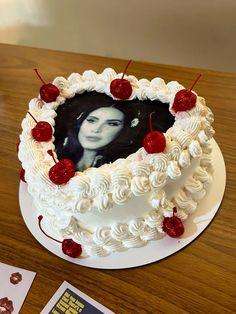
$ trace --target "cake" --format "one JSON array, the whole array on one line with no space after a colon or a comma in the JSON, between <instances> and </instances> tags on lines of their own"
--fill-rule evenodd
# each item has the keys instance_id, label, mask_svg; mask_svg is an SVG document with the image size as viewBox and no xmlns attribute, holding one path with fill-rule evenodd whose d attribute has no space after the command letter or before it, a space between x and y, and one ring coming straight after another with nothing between
<instances>
[{"instance_id":1,"label":"cake","mask_svg":"<svg viewBox=\"0 0 236 314\"><path fill-rule=\"evenodd\" d=\"M206 195L213 171L210 140L215 133L212 127L213 115L203 99L191 89L186 89L175 80L166 84L163 79L156 77L150 81L146 79L138 79L132 75L118 74L111 68L107 68L100 74L88 69L83 74L73 73L66 79L62 77L55 78L52 84L44 84L40 90L40 95L29 102L28 112L23 120L18 153L28 190L33 199L40 225L47 233L65 246L69 240L80 248L78 254L68 254L64 247L63 252L74 257L106 256L112 253L143 246L152 240L157 241L166 236L182 236L188 216L197 210L199 201ZM63 173L61 177L60 168Z\"/></svg>"}]
</instances>

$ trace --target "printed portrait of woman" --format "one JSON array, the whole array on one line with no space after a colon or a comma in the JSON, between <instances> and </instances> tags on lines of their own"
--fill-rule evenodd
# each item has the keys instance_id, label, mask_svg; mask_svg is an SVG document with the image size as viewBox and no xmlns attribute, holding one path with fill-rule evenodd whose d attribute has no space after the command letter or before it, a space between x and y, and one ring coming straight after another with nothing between
<instances>
[{"instance_id":1,"label":"printed portrait of woman","mask_svg":"<svg viewBox=\"0 0 236 314\"><path fill-rule=\"evenodd\" d=\"M107 95L94 92L85 92L87 93L76 95L74 98L66 100L66 103L60 106L57 111L57 116L55 120L55 144L57 155L59 159L68 158L74 162L77 170L82 171L90 167L98 167L106 163L112 162L119 158L125 158L129 155L137 151L142 146L143 138L149 131L149 116L151 112L155 111L158 118L158 123L156 123L157 119L153 119L153 129L165 132L173 123L173 118L169 112L167 104L163 104L158 101L153 102L149 101L142 102L138 100L126 101L116 101Z\"/></svg>"}]
</instances>

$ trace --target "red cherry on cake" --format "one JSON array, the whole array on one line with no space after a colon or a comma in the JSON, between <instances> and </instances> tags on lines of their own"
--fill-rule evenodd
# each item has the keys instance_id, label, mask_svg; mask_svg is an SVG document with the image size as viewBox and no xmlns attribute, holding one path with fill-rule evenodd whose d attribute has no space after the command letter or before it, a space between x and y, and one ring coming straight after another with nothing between
<instances>
[{"instance_id":1,"label":"red cherry on cake","mask_svg":"<svg viewBox=\"0 0 236 314\"><path fill-rule=\"evenodd\" d=\"M67 159L62 159L51 168L49 172L49 176L52 182L58 185L64 184L66 183L74 176L75 172L75 168L74 164L71 160Z\"/></svg>"},{"instance_id":2,"label":"red cherry on cake","mask_svg":"<svg viewBox=\"0 0 236 314\"><path fill-rule=\"evenodd\" d=\"M173 210L173 216L171 217L165 217L163 221L163 231L167 233L170 237L177 237L181 236L184 232L184 227L182 222L179 218L174 215L177 211L176 207L174 207Z\"/></svg>"},{"instance_id":3,"label":"red cherry on cake","mask_svg":"<svg viewBox=\"0 0 236 314\"><path fill-rule=\"evenodd\" d=\"M63 253L71 257L76 258L80 256L82 252L82 248L80 244L79 244L72 240L74 239L65 239L62 241L60 241L50 236L42 229L41 222L43 218L43 216L42 215L38 216L38 222L40 230L49 238L57 242L62 244L62 249Z\"/></svg>"},{"instance_id":4,"label":"red cherry on cake","mask_svg":"<svg viewBox=\"0 0 236 314\"><path fill-rule=\"evenodd\" d=\"M128 68L132 60L129 60L128 64L127 64L122 76L120 79L115 79L111 81L110 87L110 91L112 95L116 98L121 100L125 100L129 98L131 96L132 92L132 88L131 84L128 80L124 79L124 75L125 75Z\"/></svg>"},{"instance_id":5,"label":"red cherry on cake","mask_svg":"<svg viewBox=\"0 0 236 314\"><path fill-rule=\"evenodd\" d=\"M121 100L125 100L129 98L131 96L132 92L132 87L129 81L121 78L122 79L115 79L111 82L110 89L111 94L116 98Z\"/></svg>"},{"instance_id":6,"label":"red cherry on cake","mask_svg":"<svg viewBox=\"0 0 236 314\"><path fill-rule=\"evenodd\" d=\"M55 163L55 165L49 169L49 177L52 182L57 185L59 185L67 183L75 174L75 166L73 162L69 159L63 159L58 162L56 162L54 155L52 151L53 150L48 150L48 154L52 157Z\"/></svg>"},{"instance_id":7,"label":"red cherry on cake","mask_svg":"<svg viewBox=\"0 0 236 314\"><path fill-rule=\"evenodd\" d=\"M47 103L51 102L56 101L56 100L60 93L59 89L54 85L51 83L45 83L41 76L39 74L37 69L34 69L37 75L43 84L40 89L40 95L41 99Z\"/></svg>"},{"instance_id":8,"label":"red cherry on cake","mask_svg":"<svg viewBox=\"0 0 236 314\"><path fill-rule=\"evenodd\" d=\"M145 137L143 141L143 145L146 151L150 154L163 152L166 146L166 141L165 137L163 133L158 131L153 131L152 124L152 114L155 112L152 112L149 119L150 131Z\"/></svg>"},{"instance_id":9,"label":"red cherry on cake","mask_svg":"<svg viewBox=\"0 0 236 314\"><path fill-rule=\"evenodd\" d=\"M192 109L196 104L196 95L191 92L191 91L184 89L179 91L178 91L175 96L174 102L172 106L172 110L176 112L186 111Z\"/></svg>"},{"instance_id":10,"label":"red cherry on cake","mask_svg":"<svg viewBox=\"0 0 236 314\"><path fill-rule=\"evenodd\" d=\"M38 122L29 111L28 113L36 123L36 125L31 131L32 136L36 141L41 142L45 142L49 141L52 137L52 135L53 131L51 126L48 122L44 121L40 121Z\"/></svg>"},{"instance_id":11,"label":"red cherry on cake","mask_svg":"<svg viewBox=\"0 0 236 314\"><path fill-rule=\"evenodd\" d=\"M52 137L52 129L50 124L44 121L39 121L36 126L32 129L32 135L35 140L40 142L43 141L49 141Z\"/></svg>"},{"instance_id":12,"label":"red cherry on cake","mask_svg":"<svg viewBox=\"0 0 236 314\"><path fill-rule=\"evenodd\" d=\"M82 251L81 245L75 242L71 239L64 239L62 242L62 249L63 253L71 257L75 258L81 255Z\"/></svg>"},{"instance_id":13,"label":"red cherry on cake","mask_svg":"<svg viewBox=\"0 0 236 314\"><path fill-rule=\"evenodd\" d=\"M193 93L192 92L193 87L194 87L202 75L200 73L192 85L190 89L183 89L177 92L175 96L174 101L172 105L172 109L174 112L178 112L190 110L196 106L196 104L197 96Z\"/></svg>"},{"instance_id":14,"label":"red cherry on cake","mask_svg":"<svg viewBox=\"0 0 236 314\"><path fill-rule=\"evenodd\" d=\"M20 178L23 182L27 183L25 179L25 171L22 167L20 173Z\"/></svg>"}]
</instances>

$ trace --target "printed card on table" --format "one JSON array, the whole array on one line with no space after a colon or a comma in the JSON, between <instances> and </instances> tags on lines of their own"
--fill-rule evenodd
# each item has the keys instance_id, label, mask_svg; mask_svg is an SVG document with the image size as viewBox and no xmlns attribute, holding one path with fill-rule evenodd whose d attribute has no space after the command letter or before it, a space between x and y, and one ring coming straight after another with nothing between
<instances>
[{"instance_id":1,"label":"printed card on table","mask_svg":"<svg viewBox=\"0 0 236 314\"><path fill-rule=\"evenodd\" d=\"M65 280L56 292L45 307L40 314L116 314L110 310L87 295L83 293L78 289L77 289L67 282Z\"/></svg>"},{"instance_id":2,"label":"printed card on table","mask_svg":"<svg viewBox=\"0 0 236 314\"><path fill-rule=\"evenodd\" d=\"M33 281L36 274L35 272L30 271L20 268L5 264L0 262L0 313L16 314L20 313L20 309L22 306L24 301Z\"/></svg>"}]
</instances>

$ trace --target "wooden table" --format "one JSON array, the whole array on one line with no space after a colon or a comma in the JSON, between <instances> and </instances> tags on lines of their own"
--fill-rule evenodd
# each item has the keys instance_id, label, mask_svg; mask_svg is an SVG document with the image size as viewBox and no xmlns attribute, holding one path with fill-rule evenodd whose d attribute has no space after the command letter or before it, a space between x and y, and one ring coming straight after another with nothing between
<instances>
[{"instance_id":1,"label":"wooden table","mask_svg":"<svg viewBox=\"0 0 236 314\"><path fill-rule=\"evenodd\" d=\"M232 313L236 310L235 293L235 255L236 241L235 224L236 216L235 212L236 200L235 194L236 168L235 159L236 127L236 74L133 61L129 71L139 78L145 77L151 79L158 75L167 81L176 80L188 87L199 72L203 73L203 77L195 89L200 95L204 96L215 115L214 127L216 131L215 137L224 155L227 171L227 184L223 201L217 214L210 226L193 242L178 253L158 262L141 267L124 270L103 270L87 268L70 263L52 254L39 244L28 230L22 218L19 207L18 195L20 163L17 158L16 145L21 128L21 121L26 113L29 100L38 94L40 83L32 69L37 68L47 82L60 75L66 77L73 72L80 73L89 68L99 72L106 67L112 67L117 71L122 71L127 61L100 57L7 45L0 45L0 177L0 262L38 272L20 313L32 314L39 313L64 280L79 288L85 293L117 313Z\"/></svg>"}]
</instances>

